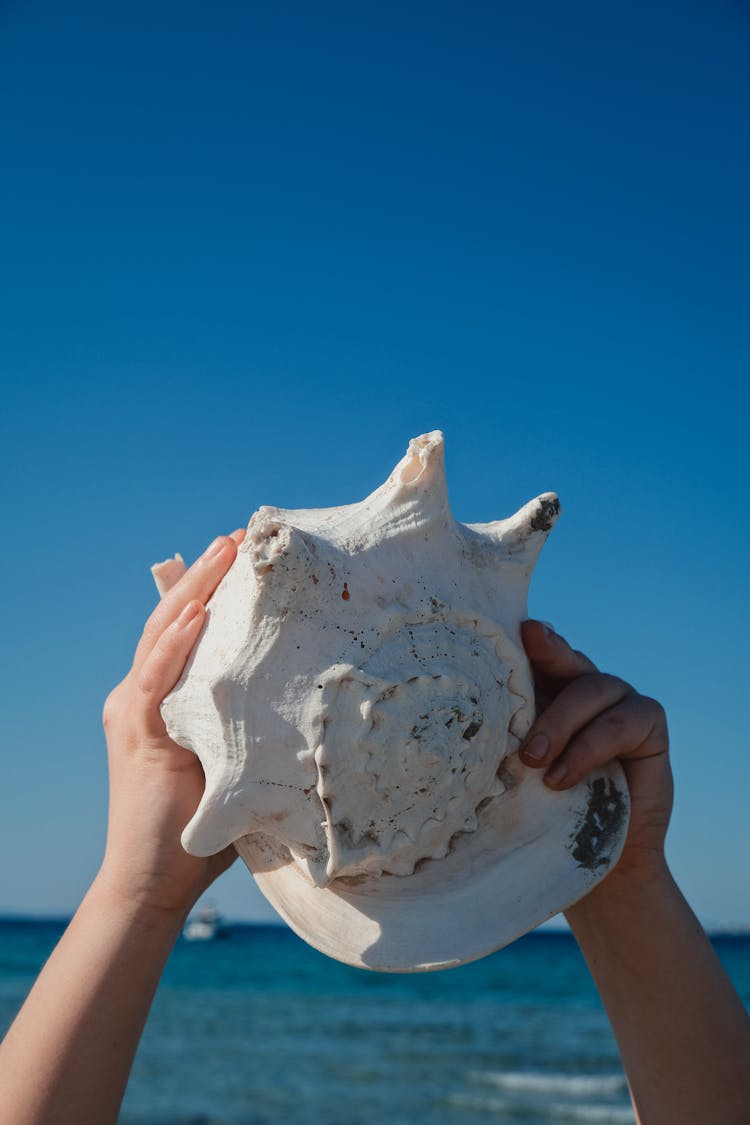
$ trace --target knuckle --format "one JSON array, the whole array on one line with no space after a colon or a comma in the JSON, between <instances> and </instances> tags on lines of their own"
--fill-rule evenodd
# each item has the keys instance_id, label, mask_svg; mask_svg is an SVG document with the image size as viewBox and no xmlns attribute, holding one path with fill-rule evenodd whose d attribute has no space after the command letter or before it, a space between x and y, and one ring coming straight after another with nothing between
<instances>
[{"instance_id":1,"label":"knuckle","mask_svg":"<svg viewBox=\"0 0 750 1125\"><path fill-rule=\"evenodd\" d=\"M119 724L128 707L128 685L130 681L129 675L111 690L105 700L102 710L102 723L105 731L110 731L112 727Z\"/></svg>"},{"instance_id":2,"label":"knuckle","mask_svg":"<svg viewBox=\"0 0 750 1125\"><path fill-rule=\"evenodd\" d=\"M668 721L665 709L660 702L650 697L641 697L648 713L651 724L652 735L656 737L658 742L666 748L669 743Z\"/></svg>"},{"instance_id":3,"label":"knuckle","mask_svg":"<svg viewBox=\"0 0 750 1125\"><path fill-rule=\"evenodd\" d=\"M154 693L154 677L152 671L146 668L139 674L137 681L137 687L140 694L148 699L150 699Z\"/></svg>"},{"instance_id":4,"label":"knuckle","mask_svg":"<svg viewBox=\"0 0 750 1125\"><path fill-rule=\"evenodd\" d=\"M633 716L628 709L613 709L601 716L601 722L608 735L616 739L630 730L633 726Z\"/></svg>"},{"instance_id":5,"label":"knuckle","mask_svg":"<svg viewBox=\"0 0 750 1125\"><path fill-rule=\"evenodd\" d=\"M584 674L580 679L582 686L586 689L586 694L592 697L599 703L609 697L610 692L609 685L607 678L603 674L589 672Z\"/></svg>"},{"instance_id":6,"label":"knuckle","mask_svg":"<svg viewBox=\"0 0 750 1125\"><path fill-rule=\"evenodd\" d=\"M627 694L630 689L626 683L617 677L606 673L590 672L581 677L589 693L599 702L610 702L613 698Z\"/></svg>"},{"instance_id":7,"label":"knuckle","mask_svg":"<svg viewBox=\"0 0 750 1125\"><path fill-rule=\"evenodd\" d=\"M105 731L111 729L116 721L119 705L119 686L109 692L104 703L102 713L102 723Z\"/></svg>"},{"instance_id":8,"label":"knuckle","mask_svg":"<svg viewBox=\"0 0 750 1125\"><path fill-rule=\"evenodd\" d=\"M647 696L641 696L642 700L652 715L654 720L666 725L667 719L665 710L662 704L655 699Z\"/></svg>"},{"instance_id":9,"label":"knuckle","mask_svg":"<svg viewBox=\"0 0 750 1125\"><path fill-rule=\"evenodd\" d=\"M608 686L611 692L616 692L622 696L626 696L633 693L633 687L620 677L603 672L602 677Z\"/></svg>"}]
</instances>

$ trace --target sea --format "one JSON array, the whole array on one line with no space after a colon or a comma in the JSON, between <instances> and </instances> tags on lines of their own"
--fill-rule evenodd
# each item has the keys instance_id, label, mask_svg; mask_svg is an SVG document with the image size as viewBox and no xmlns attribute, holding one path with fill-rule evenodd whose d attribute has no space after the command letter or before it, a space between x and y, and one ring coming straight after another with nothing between
<instances>
[{"instance_id":1,"label":"sea","mask_svg":"<svg viewBox=\"0 0 750 1125\"><path fill-rule=\"evenodd\" d=\"M473 964L438 973L397 975L377 974L344 966L317 953L283 926L233 925L214 941L192 942L180 938L167 965L141 1042L119 1120L124 1125L473 1125L495 1121L502 1125L550 1125L567 1122L625 1125L634 1121L613 1034L581 955L571 935L540 930ZM4 1033L63 929L64 922L0 920L0 1028ZM712 940L744 1003L750 1007L750 936L721 935Z\"/></svg>"}]
</instances>

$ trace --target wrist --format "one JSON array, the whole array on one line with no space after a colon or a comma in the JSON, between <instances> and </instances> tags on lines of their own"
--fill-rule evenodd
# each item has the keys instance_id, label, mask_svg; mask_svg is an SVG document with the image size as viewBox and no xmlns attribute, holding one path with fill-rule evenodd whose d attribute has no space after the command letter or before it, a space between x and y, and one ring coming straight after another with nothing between
<instances>
[{"instance_id":1,"label":"wrist","mask_svg":"<svg viewBox=\"0 0 750 1125\"><path fill-rule=\"evenodd\" d=\"M127 892L112 879L105 867L102 867L90 887L85 900L90 906L112 919L117 919L125 926L137 930L150 937L161 938L172 943L179 935L190 908L179 905L169 906L155 905Z\"/></svg>"},{"instance_id":2,"label":"wrist","mask_svg":"<svg viewBox=\"0 0 750 1125\"><path fill-rule=\"evenodd\" d=\"M660 902L677 890L663 852L659 852L636 863L620 864L588 894L566 910L564 915L574 931L579 927L593 923L600 923L609 919L621 923L624 918L643 916L655 901Z\"/></svg>"}]
</instances>

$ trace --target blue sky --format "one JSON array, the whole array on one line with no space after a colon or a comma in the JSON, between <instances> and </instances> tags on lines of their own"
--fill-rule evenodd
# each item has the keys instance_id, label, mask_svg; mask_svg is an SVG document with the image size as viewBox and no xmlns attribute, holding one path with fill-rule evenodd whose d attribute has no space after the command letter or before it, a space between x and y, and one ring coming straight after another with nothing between
<instances>
[{"instance_id":1,"label":"blue sky","mask_svg":"<svg viewBox=\"0 0 750 1125\"><path fill-rule=\"evenodd\" d=\"M71 912L99 863L106 821L106 769L99 715L104 696L123 674L154 596L148 564L178 549L192 559L215 534L245 523L258 505L321 506L358 500L384 479L412 436L439 426L446 433L449 485L456 518L472 521L506 516L541 490L556 489L565 509L533 578L530 606L601 664L666 703L673 737L677 800L668 849L675 874L706 924L750 925L747 796L750 786L746 728L748 485L750 186L750 5L737 2L406 3L72 3L0 2L0 366L2 377L3 589L0 829L0 911ZM233 917L271 916L247 874L237 866L216 889L215 900Z\"/></svg>"}]
</instances>

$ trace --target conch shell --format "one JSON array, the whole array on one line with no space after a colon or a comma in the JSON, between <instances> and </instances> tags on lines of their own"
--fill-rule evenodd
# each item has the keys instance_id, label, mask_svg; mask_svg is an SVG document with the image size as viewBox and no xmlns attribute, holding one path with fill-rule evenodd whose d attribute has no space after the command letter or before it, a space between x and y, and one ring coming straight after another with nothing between
<instances>
[{"instance_id":1,"label":"conch shell","mask_svg":"<svg viewBox=\"0 0 750 1125\"><path fill-rule=\"evenodd\" d=\"M206 857L233 843L268 899L296 932L323 952L354 965L389 971L437 969L472 960L509 942L585 894L619 857L627 825L629 797L619 765L606 766L574 789L555 794L520 763L516 752L534 717L534 687L520 637L531 570L560 509L556 496L544 493L507 520L471 525L456 523L449 508L440 431L415 438L387 482L361 503L315 511L261 507L252 518L236 561L209 603L206 626L183 675L161 708L170 737L199 755L206 777L205 795L181 838L188 853ZM171 585L183 566L179 557L155 568L157 580Z\"/></svg>"}]
</instances>

